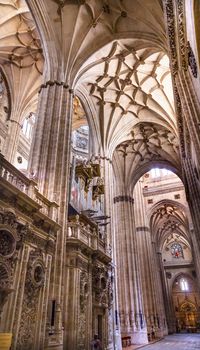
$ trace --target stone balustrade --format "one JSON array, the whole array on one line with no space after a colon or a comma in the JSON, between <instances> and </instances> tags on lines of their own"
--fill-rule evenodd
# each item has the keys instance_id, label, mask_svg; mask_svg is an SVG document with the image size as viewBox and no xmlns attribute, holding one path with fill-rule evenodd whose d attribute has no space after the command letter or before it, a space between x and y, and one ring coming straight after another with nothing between
<instances>
[{"instance_id":1,"label":"stone balustrade","mask_svg":"<svg viewBox=\"0 0 200 350\"><path fill-rule=\"evenodd\" d=\"M4 179L10 183L14 186L18 188L21 192L28 194L29 193L30 194L29 188L31 187L31 181L22 173L11 164L8 162L7 162L5 158L0 154L0 176Z\"/></svg>"},{"instance_id":2,"label":"stone balustrade","mask_svg":"<svg viewBox=\"0 0 200 350\"><path fill-rule=\"evenodd\" d=\"M41 213L47 216L51 219L55 221L57 221L57 212L58 206L56 202L53 202L49 200L41 194L38 190L36 181L27 177L20 171L7 161L1 153L0 155L0 177L5 181L18 189L18 190L26 195L40 205L41 208L39 210Z\"/></svg>"},{"instance_id":3,"label":"stone balustrade","mask_svg":"<svg viewBox=\"0 0 200 350\"><path fill-rule=\"evenodd\" d=\"M72 217L68 223L67 240L71 241L72 240L79 240L81 244L81 242L94 250L96 250L100 251L104 254L111 255L111 249L107 247L106 240L106 236L105 234L102 238L102 234L98 228L98 225L95 227L90 226L89 224L85 223L79 215L75 215L77 216Z\"/></svg>"},{"instance_id":4,"label":"stone balustrade","mask_svg":"<svg viewBox=\"0 0 200 350\"><path fill-rule=\"evenodd\" d=\"M89 224L87 224L83 223L80 219L79 215L76 215L73 219L72 221L69 221L68 226L67 238L70 239L74 239L72 238L79 240L88 246L93 248L95 244L95 240L97 239L97 232L94 227L93 230Z\"/></svg>"}]
</instances>

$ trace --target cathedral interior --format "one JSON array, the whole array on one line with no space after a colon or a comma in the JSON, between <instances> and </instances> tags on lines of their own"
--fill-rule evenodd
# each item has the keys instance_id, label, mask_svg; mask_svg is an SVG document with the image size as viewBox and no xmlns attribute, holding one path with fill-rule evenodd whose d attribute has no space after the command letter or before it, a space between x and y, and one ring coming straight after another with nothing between
<instances>
[{"instance_id":1,"label":"cathedral interior","mask_svg":"<svg viewBox=\"0 0 200 350\"><path fill-rule=\"evenodd\" d=\"M103 350L120 350L130 344L148 344L154 336L157 340L174 333L200 333L200 74L200 0L0 0L0 333L1 349L24 350L90 350L94 333L101 341ZM10 345L4 348L5 338Z\"/></svg>"}]
</instances>

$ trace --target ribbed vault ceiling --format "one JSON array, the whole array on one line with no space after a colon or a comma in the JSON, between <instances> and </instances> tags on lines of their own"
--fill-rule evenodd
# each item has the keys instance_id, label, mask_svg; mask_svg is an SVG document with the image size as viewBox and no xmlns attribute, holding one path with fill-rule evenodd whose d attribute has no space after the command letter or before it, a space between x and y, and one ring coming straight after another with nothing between
<instances>
[{"instance_id":1,"label":"ribbed vault ceiling","mask_svg":"<svg viewBox=\"0 0 200 350\"><path fill-rule=\"evenodd\" d=\"M157 0L98 0L43 0L37 2L30 0L28 4L36 21L43 40L49 73L55 79L62 79L54 74L63 71L62 78L82 94L92 107L93 115L88 117L93 119L98 140L101 140L99 148L106 154L111 157L116 147L123 142L134 139L134 153L137 160L133 160L133 164L140 162L150 154L156 153L156 157L169 159L174 165L178 166L176 124L169 62L166 52L166 36L161 1ZM41 81L41 75L43 68L43 58L39 36L36 29L36 25L27 7L25 0L0 0L0 62L8 80L11 92L13 118L17 115L23 115L33 110L37 103L37 94ZM143 139L135 140L136 125L147 123L146 129L155 127L156 133L160 133L160 141L155 146L151 132L149 136L149 144ZM76 115L77 109L84 115L74 101L76 125L84 122ZM133 147L133 141L130 142L129 148ZM168 135L163 142L164 134Z\"/></svg>"},{"instance_id":2,"label":"ribbed vault ceiling","mask_svg":"<svg viewBox=\"0 0 200 350\"><path fill-rule=\"evenodd\" d=\"M103 52L97 53L91 58L86 68L79 81L91 98L96 109L98 127L100 131L102 139L102 143L105 151L109 149L113 150L116 146L130 135L130 131L134 125L141 121L154 122L164 125L170 130L175 132L176 126L170 69L168 57L162 52L158 52L155 48L149 48L145 47L145 43L137 40L120 40L108 45ZM103 57L99 56L104 53Z\"/></svg>"},{"instance_id":3,"label":"ribbed vault ceiling","mask_svg":"<svg viewBox=\"0 0 200 350\"><path fill-rule=\"evenodd\" d=\"M184 211L178 204L169 202L167 200L164 202L158 203L155 209L152 214L150 222L153 235L153 237L158 243L162 247L165 241L169 235L175 233L183 237L187 240L189 239L188 232L189 234L189 229L188 220L186 215Z\"/></svg>"},{"instance_id":4,"label":"ribbed vault ceiling","mask_svg":"<svg viewBox=\"0 0 200 350\"><path fill-rule=\"evenodd\" d=\"M141 39L145 38L161 48L166 48L166 38L161 1L159 0L97 0L42 0L37 4L32 0L28 2L30 7L34 11L38 7L37 14L42 13L41 19L38 18L38 27L45 32L50 20L51 23L46 34L46 40L53 39L55 47L49 47L56 57L49 57L50 63L54 65L56 58L63 69L67 82L71 82L79 69L83 66L84 62L93 54L110 42L121 37L126 38L131 38L138 37Z\"/></svg>"},{"instance_id":5,"label":"ribbed vault ceiling","mask_svg":"<svg viewBox=\"0 0 200 350\"><path fill-rule=\"evenodd\" d=\"M116 148L113 155L113 161L115 172L118 178L122 183L126 184L127 190L131 191L132 186L133 186L136 174L140 172L140 169L152 162L160 164L158 163L165 161L170 165L177 169L180 169L180 163L178 145L178 140L174 133L166 128L157 124L149 123L139 123L134 127L133 127L130 133L131 137L129 140L123 142L119 145Z\"/></svg>"},{"instance_id":6,"label":"ribbed vault ceiling","mask_svg":"<svg viewBox=\"0 0 200 350\"><path fill-rule=\"evenodd\" d=\"M0 64L2 67L7 79L10 91L11 101L11 120L17 120L19 115L22 116L18 122L22 123L23 118L31 112L36 110L38 98L37 93L42 81L43 63L44 61L38 33L34 22L27 6L25 0L0 0Z\"/></svg>"}]
</instances>

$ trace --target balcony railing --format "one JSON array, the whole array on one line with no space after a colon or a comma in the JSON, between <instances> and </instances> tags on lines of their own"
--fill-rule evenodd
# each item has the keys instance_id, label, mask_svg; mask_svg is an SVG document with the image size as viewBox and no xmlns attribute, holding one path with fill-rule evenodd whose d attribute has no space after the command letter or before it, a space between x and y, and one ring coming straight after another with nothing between
<instances>
[{"instance_id":1,"label":"balcony railing","mask_svg":"<svg viewBox=\"0 0 200 350\"><path fill-rule=\"evenodd\" d=\"M57 220L57 213L58 205L54 202L52 202L49 200L38 191L37 184L34 180L30 179L27 177L21 172L6 160L3 155L0 154L0 177L5 181L18 189L18 190L26 195L40 205L42 207L38 210L42 213L47 216L51 219L55 221Z\"/></svg>"},{"instance_id":2,"label":"balcony railing","mask_svg":"<svg viewBox=\"0 0 200 350\"><path fill-rule=\"evenodd\" d=\"M73 242L71 241L76 240L80 242L80 244L82 243L94 250L97 250L109 256L111 256L111 247L107 245L106 239L106 235L103 237L97 226L96 227L92 227L91 225L84 223L79 215L77 215L71 219L68 223L67 240L68 241Z\"/></svg>"}]
</instances>

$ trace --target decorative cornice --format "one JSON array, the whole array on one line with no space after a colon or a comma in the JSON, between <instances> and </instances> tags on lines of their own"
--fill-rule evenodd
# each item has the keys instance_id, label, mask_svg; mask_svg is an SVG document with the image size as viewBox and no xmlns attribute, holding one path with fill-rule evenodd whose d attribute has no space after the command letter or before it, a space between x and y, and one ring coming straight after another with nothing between
<instances>
[{"instance_id":1,"label":"decorative cornice","mask_svg":"<svg viewBox=\"0 0 200 350\"><path fill-rule=\"evenodd\" d=\"M182 184L178 183L179 184L172 184L168 187L169 186L164 187L160 186L151 188L152 187L145 189L147 188L143 188L143 193L144 197L149 197L149 196L161 194L168 193L176 191L181 191L185 188L184 187Z\"/></svg>"},{"instance_id":2,"label":"decorative cornice","mask_svg":"<svg viewBox=\"0 0 200 350\"><path fill-rule=\"evenodd\" d=\"M114 203L123 202L128 202L132 204L134 204L134 199L131 197L127 195L122 195L114 197Z\"/></svg>"}]
</instances>

